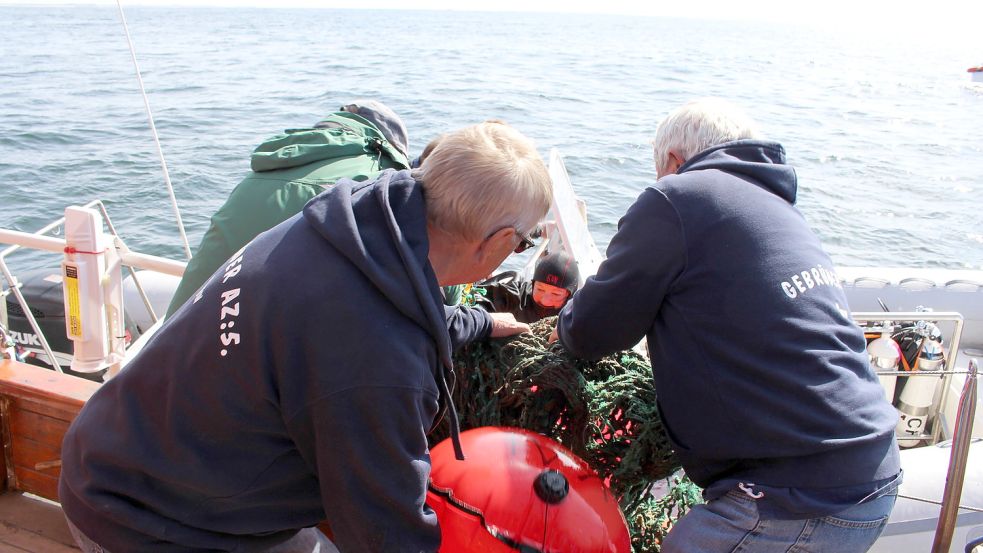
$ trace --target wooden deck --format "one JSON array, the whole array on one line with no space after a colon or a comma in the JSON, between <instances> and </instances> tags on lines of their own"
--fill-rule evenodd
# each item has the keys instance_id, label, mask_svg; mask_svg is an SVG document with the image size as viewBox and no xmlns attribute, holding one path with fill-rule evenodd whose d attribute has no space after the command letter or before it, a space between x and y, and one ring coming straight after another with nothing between
<instances>
[{"instance_id":1,"label":"wooden deck","mask_svg":"<svg viewBox=\"0 0 983 553\"><path fill-rule=\"evenodd\" d=\"M0 362L0 430L2 434L4 470L0 472L0 483L4 492L0 495L0 553L50 553L77 552L57 500L57 483L61 467L60 448L64 433L85 402L98 387L96 383L30 365L5 360Z\"/></svg>"},{"instance_id":2,"label":"wooden deck","mask_svg":"<svg viewBox=\"0 0 983 553\"><path fill-rule=\"evenodd\" d=\"M79 549L74 543L66 524L61 510L57 503L17 492L6 492L0 496L0 553L79 553Z\"/></svg>"}]
</instances>

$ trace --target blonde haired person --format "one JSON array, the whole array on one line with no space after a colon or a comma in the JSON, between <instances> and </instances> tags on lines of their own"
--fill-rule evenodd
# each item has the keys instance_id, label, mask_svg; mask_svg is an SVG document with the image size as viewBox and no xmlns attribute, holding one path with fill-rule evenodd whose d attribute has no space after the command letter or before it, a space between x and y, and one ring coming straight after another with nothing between
<instances>
[{"instance_id":1,"label":"blonde haired person","mask_svg":"<svg viewBox=\"0 0 983 553\"><path fill-rule=\"evenodd\" d=\"M448 206L438 211L456 214L456 218L448 215L436 223L438 229L448 226L460 228L462 219L478 228L484 223L474 217L487 217L494 225L496 216L501 218L502 210L484 209L503 201L529 202L534 207L552 194L551 182L533 143L501 120L488 120L483 123L464 129L453 135L441 134L429 142L419 157L413 161L414 174L428 185L428 198L435 203ZM527 193L502 197L494 197L496 189L476 181L474 190L454 190L455 183L466 179L474 171L486 181L517 178L548 184L530 189ZM446 305L458 305L461 296L463 285L452 285L443 287ZM422 166L445 140L447 145L439 156L440 161L433 169ZM531 229L525 233L520 251L532 246ZM504 324L510 319L493 313L494 322ZM517 230L528 226L524 225L512 225ZM480 146L492 146L491 150L482 150ZM488 151L496 152L489 156Z\"/></svg>"},{"instance_id":2,"label":"blonde haired person","mask_svg":"<svg viewBox=\"0 0 983 553\"><path fill-rule=\"evenodd\" d=\"M551 199L549 176L531 141L505 125L482 124L449 134L419 172L387 170L371 181L342 180L309 202L301 213L257 237L229 260L168 322L120 375L107 382L87 403L65 437L59 496L82 551L246 551L288 553L332 550L329 541L312 527L326 520L340 551L437 551L441 533L434 513L425 503L429 464L426 434L446 412L456 444L457 425L448 387L452 343L439 286L478 280L522 245L525 235L545 214ZM477 211L473 207L492 200L496 208Z\"/></svg>"},{"instance_id":3,"label":"blonde haired person","mask_svg":"<svg viewBox=\"0 0 983 553\"><path fill-rule=\"evenodd\" d=\"M419 169L414 170L414 176L423 182L428 203L434 207L430 212L430 223L439 231L468 240L484 239L499 231L507 235L528 234L534 230L543 215L540 211L544 206L548 207L552 199L552 187L548 172L532 141L507 124L499 121L487 121L450 134L442 138Z\"/></svg>"}]
</instances>

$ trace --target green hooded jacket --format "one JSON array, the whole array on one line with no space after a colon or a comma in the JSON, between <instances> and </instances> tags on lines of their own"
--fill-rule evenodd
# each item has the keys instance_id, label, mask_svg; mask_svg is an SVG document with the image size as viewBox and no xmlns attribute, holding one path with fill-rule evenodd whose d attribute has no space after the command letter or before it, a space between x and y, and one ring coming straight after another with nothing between
<instances>
[{"instance_id":1,"label":"green hooded jacket","mask_svg":"<svg viewBox=\"0 0 983 553\"><path fill-rule=\"evenodd\" d=\"M212 216L210 225L186 270L167 310L168 317L186 302L221 265L256 236L300 212L306 203L342 177L361 181L373 177L385 169L407 169L409 165L406 155L398 150L372 123L358 115L346 112L334 112L311 129L291 129L269 139L256 148L251 157L251 172L233 191L223 206Z\"/></svg>"}]
</instances>

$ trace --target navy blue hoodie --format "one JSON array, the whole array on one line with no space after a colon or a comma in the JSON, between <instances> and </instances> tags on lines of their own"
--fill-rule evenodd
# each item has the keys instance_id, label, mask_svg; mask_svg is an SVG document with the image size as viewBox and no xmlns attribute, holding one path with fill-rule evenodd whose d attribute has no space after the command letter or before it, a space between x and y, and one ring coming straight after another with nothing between
<instances>
[{"instance_id":1,"label":"navy blue hoodie","mask_svg":"<svg viewBox=\"0 0 983 553\"><path fill-rule=\"evenodd\" d=\"M425 205L421 186L406 172L387 171L373 182L342 181L308 203L303 212L258 237L223 266L174 316L118 376L108 382L89 400L65 437L60 495L66 515L89 537L110 551L258 551L288 538L298 530L328 520L341 551L436 551L441 539L435 515L424 503L430 466L426 434L437 419L451 348L439 286L428 260Z\"/></svg>"},{"instance_id":2,"label":"navy blue hoodie","mask_svg":"<svg viewBox=\"0 0 983 553\"><path fill-rule=\"evenodd\" d=\"M795 207L796 177L779 144L760 141L737 141L704 150L671 175L644 191L623 217L603 263L560 314L559 334L563 344L575 354L592 359L629 347L647 337L661 412L686 473L706 490L708 499L719 497L740 482L755 484L766 497L759 503L769 515L796 518L830 513L863 499L900 471L898 450L893 436L897 415L868 364L862 330L850 319L846 298L821 242Z\"/></svg>"}]
</instances>

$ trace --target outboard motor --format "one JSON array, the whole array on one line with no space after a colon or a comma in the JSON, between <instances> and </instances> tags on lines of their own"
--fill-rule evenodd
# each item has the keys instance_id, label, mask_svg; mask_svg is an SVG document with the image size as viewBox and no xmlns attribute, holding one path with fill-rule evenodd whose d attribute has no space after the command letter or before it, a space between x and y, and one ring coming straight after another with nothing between
<instances>
[{"instance_id":1,"label":"outboard motor","mask_svg":"<svg viewBox=\"0 0 983 553\"><path fill-rule=\"evenodd\" d=\"M72 358L72 342L66 337L64 308L61 275L57 268L21 272L16 275L22 285L20 291L24 297L32 314L55 355L58 364L67 370ZM8 321L8 332L25 362L43 367L54 368L54 363L49 359L42 346L41 338L32 327L26 314L15 296L11 294L6 297Z\"/></svg>"},{"instance_id":2,"label":"outboard motor","mask_svg":"<svg viewBox=\"0 0 983 553\"><path fill-rule=\"evenodd\" d=\"M86 373L71 371L70 366L73 356L73 342L67 337L62 276L59 268L52 268L18 272L16 276L22 285L20 289L41 331L55 355L56 361L66 373L102 383L105 371ZM49 359L42 346L41 339L32 327L23 309L12 293L6 297L6 303L8 323L8 333L24 362L54 370L54 363ZM139 330L127 316L124 323L127 343L139 336Z\"/></svg>"}]
</instances>

